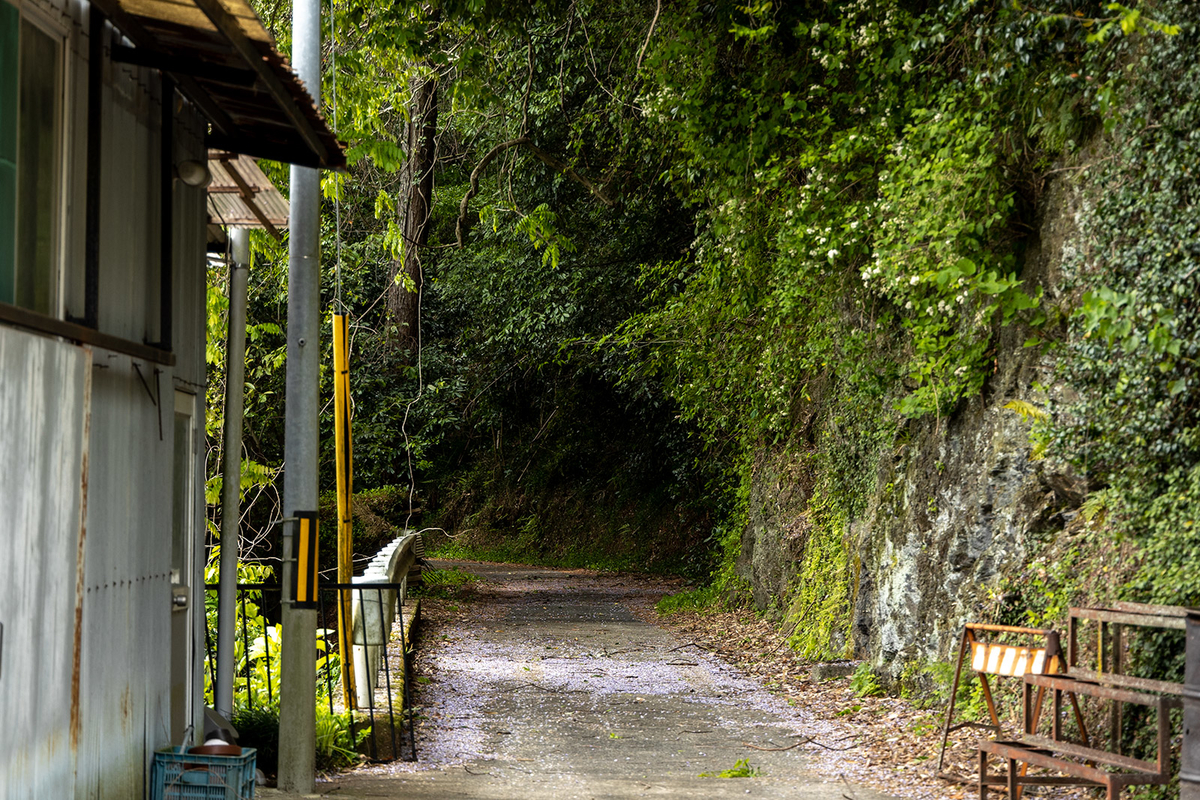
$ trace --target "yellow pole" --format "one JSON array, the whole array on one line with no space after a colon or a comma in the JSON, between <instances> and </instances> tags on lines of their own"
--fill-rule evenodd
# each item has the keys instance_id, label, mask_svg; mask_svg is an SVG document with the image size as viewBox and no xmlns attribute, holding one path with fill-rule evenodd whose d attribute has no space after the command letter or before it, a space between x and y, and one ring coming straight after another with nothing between
<instances>
[{"instance_id":1,"label":"yellow pole","mask_svg":"<svg viewBox=\"0 0 1200 800\"><path fill-rule=\"evenodd\" d=\"M333 320L335 433L337 489L338 583L349 584L353 577L353 545L351 500L353 483L352 466L352 445L350 424L348 319L344 314L334 314ZM339 642L341 657L341 678L345 707L349 709L355 708L355 683L353 671L351 591L339 590L338 614Z\"/></svg>"}]
</instances>

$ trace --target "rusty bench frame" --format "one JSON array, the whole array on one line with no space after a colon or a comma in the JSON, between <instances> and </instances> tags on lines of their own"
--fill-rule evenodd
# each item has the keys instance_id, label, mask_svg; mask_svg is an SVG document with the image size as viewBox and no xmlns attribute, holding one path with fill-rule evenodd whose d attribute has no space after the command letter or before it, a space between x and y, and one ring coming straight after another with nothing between
<instances>
[{"instance_id":1,"label":"rusty bench frame","mask_svg":"<svg viewBox=\"0 0 1200 800\"><path fill-rule=\"evenodd\" d=\"M979 746L979 780L981 800L986 800L989 786L1005 786L1015 798L1023 785L1074 785L1105 788L1107 800L1116 800L1124 788L1134 785L1161 785L1169 782L1171 720L1168 711L1182 706L1178 698L1135 691L1073 677L1029 674L1025 676L1024 696L1025 732L1020 741L982 741ZM1064 694L1095 696L1117 704L1132 703L1157 709L1157 759L1152 762L1073 742L1062 738L1062 698ZM1052 731L1049 737L1038 735L1034 699L1035 690L1050 689L1053 699ZM1031 777L1020 773L1017 762L1067 772L1065 777ZM992 754L1008 761L1008 775L989 775L988 764ZM1097 763L1125 769L1130 772L1115 772L1099 767ZM1083 759L1085 763L1070 761L1065 757Z\"/></svg>"},{"instance_id":2,"label":"rusty bench frame","mask_svg":"<svg viewBox=\"0 0 1200 800\"><path fill-rule=\"evenodd\" d=\"M1122 671L1125 640L1125 628L1129 626L1184 630L1187 610L1183 607L1116 602L1105 608L1071 608L1068 622L1067 651L1068 672L1077 677L1145 691L1181 696L1182 689L1179 684L1124 675ZM1080 664L1079 636L1081 624L1086 621L1096 622L1096 661L1094 669ZM1110 718L1110 749L1119 753L1123 724L1123 711L1120 703L1114 703Z\"/></svg>"},{"instance_id":3,"label":"rusty bench frame","mask_svg":"<svg viewBox=\"0 0 1200 800\"><path fill-rule=\"evenodd\" d=\"M1168 712L1181 706L1181 684L1122 675L1123 625L1181 630L1185 626L1186 608L1119 603L1110 608L1071 608L1068 633L1068 675L1024 675L1024 734L1020 741L982 741L979 745L979 783L981 800L986 800L989 787L1004 787L1012 798L1020 798L1021 787L1029 785L1073 785L1106 789L1107 800L1118 800L1123 789L1135 785L1161 785L1169 782L1171 720ZM1131 703L1157 709L1157 754L1154 762L1123 755L1120 751L1122 706ZM1093 696L1111 702L1112 737L1110 751L1092 747L1075 699L1077 695ZM1079 666L1078 630L1082 620L1099 622L1096 670ZM1073 742L1062 738L1062 700L1064 693L1071 698L1083 742ZM1041 702L1046 689L1053 695L1053 712L1050 737L1038 735ZM989 775L989 759L994 755L1008 762L1007 775ZM1029 765L1062 771L1066 776L1026 776ZM1096 765L1101 764L1129 771L1111 771Z\"/></svg>"}]
</instances>

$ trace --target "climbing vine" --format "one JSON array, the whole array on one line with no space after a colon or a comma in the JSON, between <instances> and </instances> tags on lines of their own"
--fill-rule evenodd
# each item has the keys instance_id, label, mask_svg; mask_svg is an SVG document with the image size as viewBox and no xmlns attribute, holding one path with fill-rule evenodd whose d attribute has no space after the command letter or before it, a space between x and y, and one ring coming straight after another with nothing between
<instances>
[{"instance_id":1,"label":"climbing vine","mask_svg":"<svg viewBox=\"0 0 1200 800\"><path fill-rule=\"evenodd\" d=\"M1130 538L1140 546L1143 568L1126 590L1131 600L1188 605L1200 599L1200 553L1192 543L1200 486L1195 478L1200 464L1200 373L1200 311L1195 300L1200 284L1200 223L1194 210L1200 195L1200 70L1192 57L1200 34L1200 15L1190 3L1163 2L1155 8L1158 20L1150 35L1113 42L1122 54L1111 81L1114 90L1107 102L1110 136L1091 158L1079 235L1065 253L1070 281L1076 297L1060 368L1063 379L1076 390L1073 400L1057 404L1053 428L1054 443L1086 473L1095 490L1104 490L1119 513L1109 514L1104 523L1113 534Z\"/></svg>"}]
</instances>

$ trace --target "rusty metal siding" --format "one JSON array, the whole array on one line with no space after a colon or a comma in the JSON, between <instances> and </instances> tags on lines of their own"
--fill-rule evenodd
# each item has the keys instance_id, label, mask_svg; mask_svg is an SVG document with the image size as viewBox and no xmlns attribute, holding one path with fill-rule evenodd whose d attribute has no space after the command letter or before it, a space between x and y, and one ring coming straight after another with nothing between
<instances>
[{"instance_id":1,"label":"rusty metal siding","mask_svg":"<svg viewBox=\"0 0 1200 800\"><path fill-rule=\"evenodd\" d=\"M171 431L174 397L169 373L156 374L153 366L122 355L98 353L92 396L90 458L92 466L88 497L81 665L81 715L83 722L79 751L77 799L135 798L144 796L144 774L153 750L168 743L171 495ZM147 387L137 375L141 368ZM163 436L158 435L161 413Z\"/></svg>"},{"instance_id":2,"label":"rusty metal siding","mask_svg":"<svg viewBox=\"0 0 1200 800\"><path fill-rule=\"evenodd\" d=\"M289 221L289 204L257 165L257 159L243 155L227 164L220 158L209 159L209 165L213 175L213 180L209 187L208 207L211 220L225 226L261 228L263 223L253 212L241 194L241 189L230 173L231 168L236 171L241 179L252 192L254 204L268 221L277 228L287 228Z\"/></svg>"},{"instance_id":3,"label":"rusty metal siding","mask_svg":"<svg viewBox=\"0 0 1200 800\"><path fill-rule=\"evenodd\" d=\"M95 370L90 445L93 463L89 484L83 583L82 624L79 646L79 730L75 792L65 795L96 800L143 797L145 773L154 750L169 743L168 726L170 583L170 438L157 439L157 411L135 375L131 358L111 355L107 368Z\"/></svg>"},{"instance_id":4,"label":"rusty metal siding","mask_svg":"<svg viewBox=\"0 0 1200 800\"><path fill-rule=\"evenodd\" d=\"M173 429L176 387L197 393L197 436L203 436L205 301L205 192L176 184L173 269L175 368L165 369L122 355L74 346L0 326L0 519L14 520L15 537L0 530L0 623L5 623L4 662L0 667L0 800L129 800L143 797L153 751L170 743L170 583ZM104 84L103 177L100 296L100 330L138 342L157 338L159 314L159 81L154 71L106 63ZM68 31L66 184L65 295L68 312L82 314L86 129L86 4L76 0L26 0L30 5L57 10ZM177 113L176 158L205 159L203 122L186 103ZM195 530L203 532L202 441L197 444ZM84 496L82 456L91 463ZM77 363L91 356L95 365L82 369ZM196 619L203 620L202 593Z\"/></svg>"},{"instance_id":5,"label":"rusty metal siding","mask_svg":"<svg viewBox=\"0 0 1200 800\"><path fill-rule=\"evenodd\" d=\"M154 751L170 742L171 558L173 433L176 387L203 395L205 302L203 193L175 184L173 315L176 367L163 368L126 356L97 351L93 393L90 449L93 466L89 491L81 668L81 733L75 793L76 800L121 800L146 796L145 782ZM101 244L101 328L137 340L158 332L158 111L155 80L133 79L125 67L114 68L116 102L106 109L105 175L120 175L116 181L105 178L106 206ZM185 108L178 118L176 159L204 155L195 115ZM196 504L196 530L203 531L203 506ZM203 430L203 408L198 408L198 432ZM114 153L122 141L133 153Z\"/></svg>"},{"instance_id":6,"label":"rusty metal siding","mask_svg":"<svg viewBox=\"0 0 1200 800\"><path fill-rule=\"evenodd\" d=\"M0 496L0 514L5 530L0 537L0 561L6 575L0 582L0 621L4 626L3 660L0 670L0 798L67 798L73 793L75 762L70 734L76 597L76 557L80 532L86 419L91 362L88 350L0 326Z\"/></svg>"}]
</instances>

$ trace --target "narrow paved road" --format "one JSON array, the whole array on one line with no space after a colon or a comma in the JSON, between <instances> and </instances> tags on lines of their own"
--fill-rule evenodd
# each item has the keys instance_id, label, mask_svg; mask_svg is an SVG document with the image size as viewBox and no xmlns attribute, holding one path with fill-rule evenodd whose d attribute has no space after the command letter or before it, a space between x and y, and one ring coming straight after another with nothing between
<instances>
[{"instance_id":1,"label":"narrow paved road","mask_svg":"<svg viewBox=\"0 0 1200 800\"><path fill-rule=\"evenodd\" d=\"M796 798L802 800L883 800L886 796L840 778L838 742L820 738L836 735L714 658L645 620L663 588L641 578L469 562L454 563L484 578L473 600L456 608L452 603L419 639L422 720L417 738L420 763L370 766L317 787L322 796L349 798L517 798L521 800L655 797L686 798ZM724 779L699 775L733 769L744 758L757 773L754 777Z\"/></svg>"}]
</instances>

